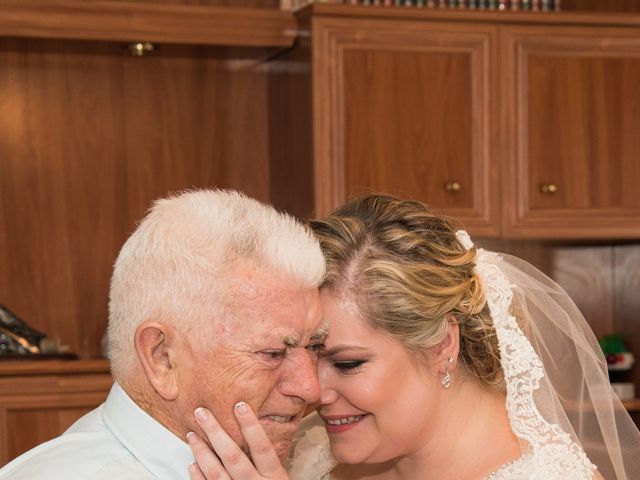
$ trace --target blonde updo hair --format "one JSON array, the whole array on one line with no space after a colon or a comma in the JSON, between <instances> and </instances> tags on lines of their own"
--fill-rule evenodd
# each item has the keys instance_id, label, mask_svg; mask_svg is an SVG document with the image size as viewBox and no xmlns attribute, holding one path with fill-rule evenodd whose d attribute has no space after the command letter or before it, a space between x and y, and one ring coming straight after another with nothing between
<instances>
[{"instance_id":1,"label":"blonde updo hair","mask_svg":"<svg viewBox=\"0 0 640 480\"><path fill-rule=\"evenodd\" d=\"M450 222L430 211L428 207L417 201L402 201L394 197L381 195L369 195L347 203L325 219L309 222L319 240L326 260L328 270L322 287L352 297L361 316L373 327L385 332L408 349L417 352L424 352L444 341L452 316L458 324L460 332L460 357L469 373L479 381L498 390L503 390L503 378L495 328L488 309L480 280L474 272L475 248L468 250L457 240L454 227Z\"/></svg>"}]
</instances>

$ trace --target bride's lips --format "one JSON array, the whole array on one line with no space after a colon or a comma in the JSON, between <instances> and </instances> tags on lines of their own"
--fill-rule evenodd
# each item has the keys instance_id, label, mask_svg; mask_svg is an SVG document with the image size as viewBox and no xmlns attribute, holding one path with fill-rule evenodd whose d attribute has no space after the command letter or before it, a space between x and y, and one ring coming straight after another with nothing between
<instances>
[{"instance_id":1,"label":"bride's lips","mask_svg":"<svg viewBox=\"0 0 640 480\"><path fill-rule=\"evenodd\" d=\"M368 414L360 414L356 415L336 415L326 416L320 415L325 424L325 427L328 433L340 433L345 432L357 427L364 418L368 416Z\"/></svg>"}]
</instances>

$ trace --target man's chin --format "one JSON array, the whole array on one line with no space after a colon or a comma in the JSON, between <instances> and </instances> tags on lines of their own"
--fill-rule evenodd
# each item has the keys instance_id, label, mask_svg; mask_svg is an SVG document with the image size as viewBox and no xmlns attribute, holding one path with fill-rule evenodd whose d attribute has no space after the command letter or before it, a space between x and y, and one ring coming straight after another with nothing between
<instances>
[{"instance_id":1,"label":"man's chin","mask_svg":"<svg viewBox=\"0 0 640 480\"><path fill-rule=\"evenodd\" d=\"M284 423L279 423L271 421L267 419L261 419L260 422L265 432L275 449L277 454L281 461L288 457L291 447L293 438L299 426L299 422L298 419Z\"/></svg>"},{"instance_id":2,"label":"man's chin","mask_svg":"<svg viewBox=\"0 0 640 480\"><path fill-rule=\"evenodd\" d=\"M289 456L292 444L292 440L280 440L276 442L272 442L272 445L281 463L283 463ZM253 461L248 447L245 443L242 447L243 452Z\"/></svg>"},{"instance_id":3,"label":"man's chin","mask_svg":"<svg viewBox=\"0 0 640 480\"><path fill-rule=\"evenodd\" d=\"M291 449L292 443L291 439L287 440L282 440L273 444L275 450L281 463L285 461L288 457Z\"/></svg>"}]
</instances>

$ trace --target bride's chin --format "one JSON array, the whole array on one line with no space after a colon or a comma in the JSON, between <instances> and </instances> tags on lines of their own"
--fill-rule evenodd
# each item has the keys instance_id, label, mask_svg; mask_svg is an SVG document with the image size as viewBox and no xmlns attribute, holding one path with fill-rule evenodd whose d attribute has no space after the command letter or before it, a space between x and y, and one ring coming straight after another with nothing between
<instances>
[{"instance_id":1,"label":"bride's chin","mask_svg":"<svg viewBox=\"0 0 640 480\"><path fill-rule=\"evenodd\" d=\"M342 445L338 447L331 447L331 451L332 455L336 461L340 464L362 464L366 460L366 456L359 453L356 448L353 448L353 445Z\"/></svg>"}]
</instances>

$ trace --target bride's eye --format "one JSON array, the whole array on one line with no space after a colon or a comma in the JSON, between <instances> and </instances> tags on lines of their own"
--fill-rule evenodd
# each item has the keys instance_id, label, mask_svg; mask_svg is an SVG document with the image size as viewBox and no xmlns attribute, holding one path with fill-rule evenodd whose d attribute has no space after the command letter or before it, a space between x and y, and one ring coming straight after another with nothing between
<instances>
[{"instance_id":1,"label":"bride's eye","mask_svg":"<svg viewBox=\"0 0 640 480\"><path fill-rule=\"evenodd\" d=\"M362 365L366 363L366 360L347 360L343 361L334 361L333 365L336 369L342 373L353 373L359 369Z\"/></svg>"}]
</instances>

